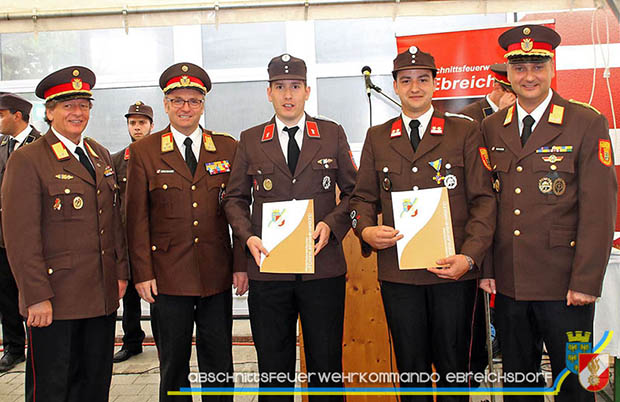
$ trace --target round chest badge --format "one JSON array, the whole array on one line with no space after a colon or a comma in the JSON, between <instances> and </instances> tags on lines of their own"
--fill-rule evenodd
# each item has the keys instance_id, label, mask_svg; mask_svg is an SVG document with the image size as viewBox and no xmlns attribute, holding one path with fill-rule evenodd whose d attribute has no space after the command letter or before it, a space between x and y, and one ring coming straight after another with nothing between
<instances>
[{"instance_id":1,"label":"round chest badge","mask_svg":"<svg viewBox=\"0 0 620 402\"><path fill-rule=\"evenodd\" d=\"M444 182L445 187L451 190L457 187L458 182L457 181L457 177L454 175L450 174L446 176L445 175Z\"/></svg>"},{"instance_id":2,"label":"round chest badge","mask_svg":"<svg viewBox=\"0 0 620 402\"><path fill-rule=\"evenodd\" d=\"M322 185L325 190L326 190L330 189L331 185L331 178L328 176L324 176L322 181Z\"/></svg>"}]
</instances>

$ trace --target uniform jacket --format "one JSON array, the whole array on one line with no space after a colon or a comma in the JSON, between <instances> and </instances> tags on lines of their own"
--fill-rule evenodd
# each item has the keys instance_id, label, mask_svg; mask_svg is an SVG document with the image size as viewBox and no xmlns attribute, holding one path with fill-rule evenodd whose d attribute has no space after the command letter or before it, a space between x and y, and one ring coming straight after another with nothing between
<instances>
[{"instance_id":1,"label":"uniform jacket","mask_svg":"<svg viewBox=\"0 0 620 402\"><path fill-rule=\"evenodd\" d=\"M122 221L124 225L126 221L126 204L127 172L128 163L130 156L129 146L127 147L116 153L111 156L116 174L118 183L120 190L120 197L122 216Z\"/></svg>"},{"instance_id":2,"label":"uniform jacket","mask_svg":"<svg viewBox=\"0 0 620 402\"><path fill-rule=\"evenodd\" d=\"M126 191L127 233L132 274L135 284L156 278L159 292L168 295L195 296L210 296L230 289L232 285L232 271L245 271L243 263L245 256L243 248L235 241L234 254L227 220L220 204L229 176L238 141L227 135L220 135L203 129L203 143L198 158L198 166L193 178L174 140L169 127L132 144L129 148L128 178Z\"/></svg>"},{"instance_id":3,"label":"uniform jacket","mask_svg":"<svg viewBox=\"0 0 620 402\"><path fill-rule=\"evenodd\" d=\"M391 197L391 191L409 191L415 187L422 189L444 186L432 179L438 171L429 164L442 158L440 173L444 176L451 174L457 177L457 187L448 190L456 253L468 255L479 265L490 247L495 227L496 211L495 199L490 184L491 177L479 151L483 146L478 124L464 117L447 116L435 111L415 155L401 117L392 119L381 125L371 127L366 135L356 187L350 205L355 232L361 240L361 233L366 227L377 225L377 214L383 212L383 225L394 227L394 222ZM377 251L379 280L401 283L422 285L448 282L425 270L399 270L396 246ZM476 269L465 274L460 280L474 279L480 272ZM390 191L381 186L385 177L389 177L392 184ZM451 165L448 173L446 165ZM366 248L370 247L364 242Z\"/></svg>"},{"instance_id":4,"label":"uniform jacket","mask_svg":"<svg viewBox=\"0 0 620 402\"><path fill-rule=\"evenodd\" d=\"M118 307L118 279L128 279L126 247L120 220L120 205L118 199L118 188L110 156L105 148L92 139L84 138L85 147L93 163L96 174L96 181L50 130L42 139L25 147L21 147L11 154L2 186L3 226L8 257L13 274L18 284L21 314L27 316L27 306L51 299L54 319L82 319L112 314Z\"/></svg>"},{"instance_id":5,"label":"uniform jacket","mask_svg":"<svg viewBox=\"0 0 620 402\"><path fill-rule=\"evenodd\" d=\"M567 101L554 92L549 106L522 149L518 125L516 106L499 111L484 121L482 125L483 133L490 155L496 185L498 204L497 228L494 246L494 271L485 272L485 276L496 278L497 291L518 300L564 300L569 289L596 296L600 295L603 277L610 252L616 215L616 199L617 185L607 119L589 108Z\"/></svg>"},{"instance_id":6,"label":"uniform jacket","mask_svg":"<svg viewBox=\"0 0 620 402\"><path fill-rule=\"evenodd\" d=\"M11 136L7 135L2 135L0 141L0 185L1 185L4 175L5 170L9 155L8 149ZM31 130L29 134L26 138L24 142L20 147L27 144L31 143L42 136L38 130L31 126ZM4 241L1 229L0 232L0 247L4 247ZM1 213L1 207L0 210Z\"/></svg>"},{"instance_id":7,"label":"uniform jacket","mask_svg":"<svg viewBox=\"0 0 620 402\"><path fill-rule=\"evenodd\" d=\"M482 122L483 119L493 114L493 110L485 97L484 97L468 105L459 112L459 113L470 117L478 122Z\"/></svg>"},{"instance_id":8,"label":"uniform jacket","mask_svg":"<svg viewBox=\"0 0 620 402\"><path fill-rule=\"evenodd\" d=\"M348 215L348 202L355 183L356 169L344 129L336 123L306 115L306 126L304 130L301 151L295 173L291 174L281 147L274 118L267 122L242 132L239 147L224 204L226 212L234 232L245 245L248 238L254 235L261 237L262 203L300 199L313 199L315 223L323 221L331 228L331 235L328 243L315 258L315 273L301 276L303 280L327 278L343 275L346 271L346 265L341 245L341 241L351 227ZM247 262L249 278L255 280L295 280L294 274L272 274L262 273L248 252ZM340 203L336 205L336 183L340 191ZM270 190L264 184L267 179L273 184Z\"/></svg>"}]
</instances>

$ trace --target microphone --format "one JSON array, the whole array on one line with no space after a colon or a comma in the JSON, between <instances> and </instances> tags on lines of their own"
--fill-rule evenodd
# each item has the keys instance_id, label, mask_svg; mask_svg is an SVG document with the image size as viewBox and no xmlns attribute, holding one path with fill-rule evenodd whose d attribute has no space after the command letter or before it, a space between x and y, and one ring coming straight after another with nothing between
<instances>
[{"instance_id":1,"label":"microphone","mask_svg":"<svg viewBox=\"0 0 620 402\"><path fill-rule=\"evenodd\" d=\"M372 70L369 66L365 66L361 69L361 73L363 74L365 82L366 91L369 96L370 96L371 88L373 88L373 85L371 81L370 76Z\"/></svg>"}]
</instances>

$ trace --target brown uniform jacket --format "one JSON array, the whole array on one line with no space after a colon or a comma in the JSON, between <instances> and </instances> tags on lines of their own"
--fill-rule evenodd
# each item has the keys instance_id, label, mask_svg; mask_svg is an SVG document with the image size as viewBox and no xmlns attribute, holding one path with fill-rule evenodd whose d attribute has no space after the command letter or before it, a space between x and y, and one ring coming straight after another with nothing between
<instances>
[{"instance_id":1,"label":"brown uniform jacket","mask_svg":"<svg viewBox=\"0 0 620 402\"><path fill-rule=\"evenodd\" d=\"M468 255L479 265L490 247L495 227L496 213L496 203L490 183L491 178L489 170L485 167L479 151L483 146L478 124L464 117L447 116L435 111L415 155L401 117L392 119L381 125L371 127L368 131L363 149L356 187L350 203L351 215L355 224L355 232L361 240L361 233L366 227L377 225L377 214L383 212L383 225L394 227L394 222L391 195L391 191L408 191L416 187L420 189L441 187L433 178L437 172L429 163L442 158L440 173L444 176L451 174L457 177L457 185L454 189L448 190L456 253ZM378 251L378 280L419 285L443 283L449 281L425 270L399 270L396 246ZM382 187L386 166L393 187L388 191ZM480 274L476 269L465 274L460 280L474 279ZM451 165L450 171L445 170L447 164Z\"/></svg>"},{"instance_id":2,"label":"brown uniform jacket","mask_svg":"<svg viewBox=\"0 0 620 402\"><path fill-rule=\"evenodd\" d=\"M129 147L127 147L116 153L111 156L117 177L118 184L120 189L120 199L122 215L122 221L124 225L126 221L126 203L127 173L128 161L130 157Z\"/></svg>"},{"instance_id":3,"label":"brown uniform jacket","mask_svg":"<svg viewBox=\"0 0 620 402\"><path fill-rule=\"evenodd\" d=\"M7 135L2 135L0 142L0 186L4 176L9 155L8 151L9 143L11 136ZM26 138L24 142L20 147L27 144L31 143L41 137L40 133L35 127L30 126L31 130L29 134ZM0 229L0 247L4 247L4 240L1 228ZM0 207L0 213L2 210Z\"/></svg>"},{"instance_id":4,"label":"brown uniform jacket","mask_svg":"<svg viewBox=\"0 0 620 402\"><path fill-rule=\"evenodd\" d=\"M51 299L54 319L82 319L112 314L118 307L118 280L128 278L125 241L120 220L120 206L118 202L118 190L110 156L105 148L90 138L83 139L96 173L96 181L50 130L43 138L26 147L21 147L11 154L2 186L3 228L9 262L19 290L20 313L26 317L28 306Z\"/></svg>"},{"instance_id":5,"label":"brown uniform jacket","mask_svg":"<svg viewBox=\"0 0 620 402\"><path fill-rule=\"evenodd\" d=\"M152 134L129 147L131 157L128 164L128 182L126 195L127 233L132 274L135 284L156 278L159 292L167 295L198 296L204 297L220 293L232 287L232 271L244 271L245 253L235 240L233 250L228 223L220 204L223 188L229 180L229 169L232 165L238 141L227 135L219 135L203 129L203 141L194 178L176 145L169 127L165 130ZM216 171L212 169L216 162L221 166L229 166Z\"/></svg>"},{"instance_id":6,"label":"brown uniform jacket","mask_svg":"<svg viewBox=\"0 0 620 402\"><path fill-rule=\"evenodd\" d=\"M354 187L356 170L344 129L336 123L306 115L306 122L301 149L295 174L291 175L280 144L274 118L267 122L242 132L239 147L224 204L225 210L235 234L245 245L248 238L255 235L261 238L262 203L300 199L313 199L315 223L323 221L331 228L331 235L328 243L315 258L315 274L303 275L302 280L328 278L342 275L347 271L341 241L351 227L348 215L348 202ZM248 252L247 262L249 278L255 280L294 280L296 275L260 273L257 264ZM340 188L340 203L336 205L335 184ZM269 191L264 185L265 180L271 180L272 187Z\"/></svg>"},{"instance_id":7,"label":"brown uniform jacket","mask_svg":"<svg viewBox=\"0 0 620 402\"><path fill-rule=\"evenodd\" d=\"M495 277L498 292L518 300L564 300L569 289L596 296L600 295L602 282L610 252L616 215L616 201L617 185L607 119L589 108L569 102L555 92L549 105L523 149L521 145L518 124L516 106L497 112L482 123L483 135L489 150L494 176L498 182L498 211L494 250L494 272L485 272L485 277ZM551 190L543 194L546 178L561 179L556 187L557 195Z\"/></svg>"},{"instance_id":8,"label":"brown uniform jacket","mask_svg":"<svg viewBox=\"0 0 620 402\"><path fill-rule=\"evenodd\" d=\"M493 114L493 110L485 97L468 105L459 112L459 113L470 117L478 122L482 122L483 119Z\"/></svg>"}]
</instances>

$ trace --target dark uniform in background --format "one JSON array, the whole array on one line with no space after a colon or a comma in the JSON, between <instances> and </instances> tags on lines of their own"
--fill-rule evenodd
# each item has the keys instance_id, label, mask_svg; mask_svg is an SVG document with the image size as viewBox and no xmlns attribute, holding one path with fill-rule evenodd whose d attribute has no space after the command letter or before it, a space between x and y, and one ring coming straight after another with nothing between
<instances>
[{"instance_id":1,"label":"dark uniform in background","mask_svg":"<svg viewBox=\"0 0 620 402\"><path fill-rule=\"evenodd\" d=\"M267 202L314 199L315 225L326 224L330 231L329 241L315 257L315 274L275 274L261 273L252 256L246 258L250 288L248 301L253 338L257 351L260 374L285 373L292 379L295 371L297 318L301 320L308 373L340 373L342 369L342 343L346 265L341 242L349 229L348 200L353 189L356 170L344 130L341 126L333 122L309 116L302 110L310 90L306 85L306 66L303 60L285 54L272 59L268 67L270 85L268 92L277 114L271 120L242 132L235 162L224 204L225 210L234 232L243 244L247 244L249 238L261 236L263 204ZM296 123L286 127L279 113L284 103L294 104ZM287 142L287 152L295 142L298 153L283 152L280 136L284 130L292 131ZM293 387L294 383L287 381L261 381L261 386ZM308 381L310 386L343 386L338 381L322 383L315 376ZM276 397L261 395L260 400L293 400L293 396ZM336 184L340 190L340 203L336 205ZM342 400L341 396L335 396L326 399ZM292 96L290 91L304 91ZM276 97L276 91L284 93Z\"/></svg>"},{"instance_id":2,"label":"dark uniform in background","mask_svg":"<svg viewBox=\"0 0 620 402\"><path fill-rule=\"evenodd\" d=\"M485 118L502 108L500 105L500 100L505 93L512 93L511 86L506 74L506 64L502 63L498 63L490 66L490 69L494 77L494 86L492 92L488 94L484 97L470 104L461 110L459 113L473 118L475 121L480 122Z\"/></svg>"},{"instance_id":3,"label":"dark uniform in background","mask_svg":"<svg viewBox=\"0 0 620 402\"><path fill-rule=\"evenodd\" d=\"M565 367L577 373L578 358L567 353L567 342L585 343L592 342L593 303L600 293L612 242L616 212L617 185L607 119L587 105L565 100L549 87L553 76L552 50L560 43L560 36L550 28L535 24L511 28L500 36L499 43L507 52L509 78L517 97L518 103L483 120L482 130L490 155L498 204L497 228L494 245L494 270L485 273L482 285L487 289L493 284L496 288L496 320L505 373L537 373L540 368L543 342L549 355L554 381ZM555 397L555 401L594 401L594 394L580 386L577 374L569 374L562 384L560 394ZM543 396L504 396L505 400L543 400ZM504 387L544 385L539 383L505 383Z\"/></svg>"},{"instance_id":4,"label":"dark uniform in background","mask_svg":"<svg viewBox=\"0 0 620 402\"><path fill-rule=\"evenodd\" d=\"M131 145L128 169L127 204L127 226L130 260L134 283L142 298L153 304L152 313L158 324L158 349L160 353L160 401L191 400L191 396L168 396L167 392L190 386L188 378L193 329L196 322L196 343L199 372L232 374L232 298L233 270L236 281L245 276L245 257L243 249L236 241L232 245L227 220L221 205L238 142L229 135L203 129L198 123L204 109L204 96L211 88L210 78L202 68L190 63L178 63L166 69L160 77L160 84L165 96L164 104L171 123L167 128ZM201 383L205 387L233 387L232 379ZM232 400L232 396L202 396L203 400Z\"/></svg>"},{"instance_id":5,"label":"dark uniform in background","mask_svg":"<svg viewBox=\"0 0 620 402\"><path fill-rule=\"evenodd\" d=\"M395 232L390 232L394 242L377 250L378 274L387 320L393 340L397 365L400 373L432 373L434 366L440 376L439 387L466 387L467 383L446 381L446 373L468 372L471 323L479 270L476 266L481 264L490 246L495 226L496 209L495 200L490 184L491 178L486 154L479 152L483 145L478 125L466 116L435 112L431 102L436 68L433 56L413 46L394 59L395 90L403 103L403 115L369 129L363 149L355 190L350 202L352 225L356 233L363 241L363 248L368 251L370 246L365 235L374 230L393 231L394 221L391 193L395 191L407 191L445 186L448 190L455 245L457 254L445 269L432 272L425 270L400 270L395 242L398 238ZM431 387L431 383L418 382L413 375L411 382L401 380L400 387ZM430 395L418 397L401 395L402 400L434 400ZM438 396L436 400L467 400L467 396ZM456 259L461 261L459 273L452 276ZM377 226L377 214L383 212L383 226ZM419 140L418 131L421 125L423 136Z\"/></svg>"},{"instance_id":6,"label":"dark uniform in background","mask_svg":"<svg viewBox=\"0 0 620 402\"><path fill-rule=\"evenodd\" d=\"M124 334L122 348L114 356L114 362L122 362L137 354L142 353L142 343L145 338L145 334L141 327L141 299L134 286L133 280L130 280L125 294L123 298L123 307L122 326ZM112 158L117 176L120 190L120 197L121 209L123 212L122 220L124 225L126 221L125 197L127 182L127 167L130 156L129 146L112 155ZM125 118L128 119L132 116L139 117L146 117L150 122L152 128L153 116L153 111L151 107L139 101L134 104L130 105ZM154 339L157 340L156 329L156 324L152 322L152 330ZM137 141L134 137L130 135L132 142ZM147 133L142 133L143 136L149 135L150 131Z\"/></svg>"},{"instance_id":7,"label":"dark uniform in background","mask_svg":"<svg viewBox=\"0 0 620 402\"><path fill-rule=\"evenodd\" d=\"M27 318L29 343L26 373L26 401L48 401L107 401L111 381L116 311L128 277L128 269L116 178L109 152L94 140L81 137L88 122L95 76L89 69L75 65L50 74L38 84L35 94L46 101L46 114L51 123L50 129L42 139L14 152L9 160L2 187L3 228L8 258L19 289L20 313Z\"/></svg>"},{"instance_id":8,"label":"dark uniform in background","mask_svg":"<svg viewBox=\"0 0 620 402\"><path fill-rule=\"evenodd\" d=\"M8 262L1 229L0 230L0 311L2 327L2 337L4 353L0 361L0 372L9 370L18 363L24 361L25 333L23 319L19 314L18 295L17 286ZM7 93L0 95L0 132L2 136L0 140L0 185L3 178L8 158L13 151L40 138L40 132L28 124L32 104L18 95Z\"/></svg>"}]
</instances>

